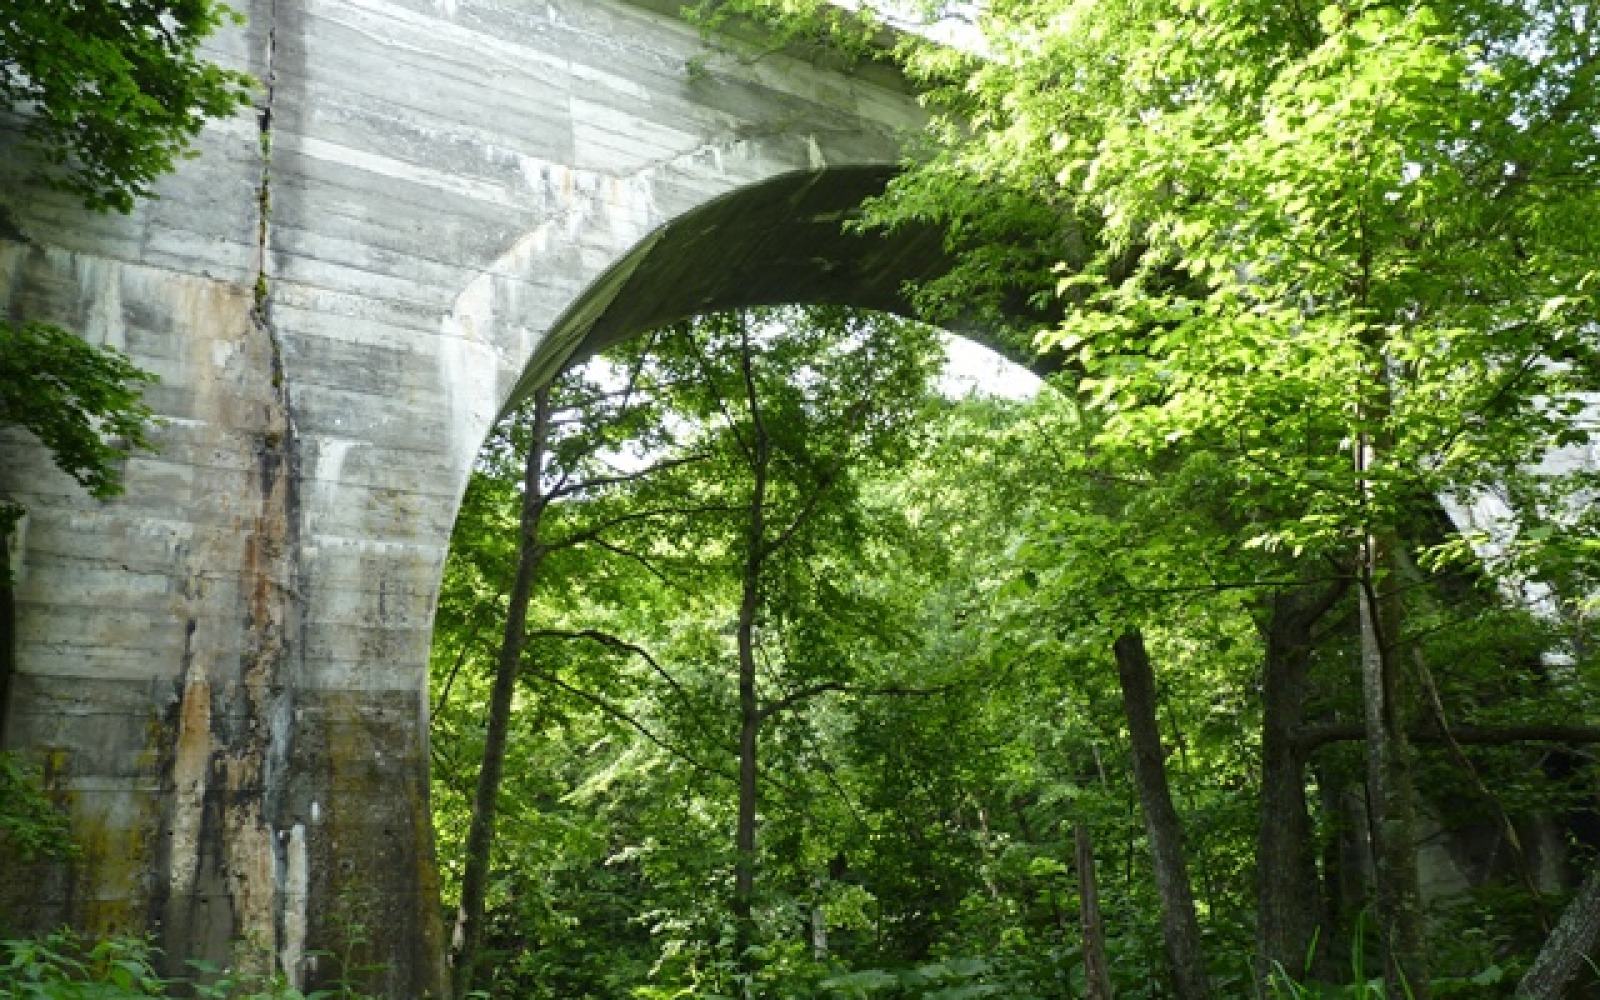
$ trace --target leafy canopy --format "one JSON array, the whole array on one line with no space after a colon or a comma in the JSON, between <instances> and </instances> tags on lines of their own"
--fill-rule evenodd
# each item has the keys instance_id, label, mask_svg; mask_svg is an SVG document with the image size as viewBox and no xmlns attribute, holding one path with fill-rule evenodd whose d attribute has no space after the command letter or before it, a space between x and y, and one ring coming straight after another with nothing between
<instances>
[{"instance_id":1,"label":"leafy canopy","mask_svg":"<svg viewBox=\"0 0 1600 1000\"><path fill-rule=\"evenodd\" d=\"M26 113L25 131L50 166L46 181L79 197L92 209L130 212L137 198L150 196L153 180L174 168L207 118L225 117L248 102L254 83L249 75L207 62L198 51L203 40L224 23L242 18L216 0L129 0L117 3L77 0L41 3L24 1L0 4L0 107Z\"/></svg>"},{"instance_id":2,"label":"leafy canopy","mask_svg":"<svg viewBox=\"0 0 1600 1000\"><path fill-rule=\"evenodd\" d=\"M27 322L18 324L0 323L0 425L20 426L34 433L52 452L57 465L97 497L107 497L121 491L116 462L132 450L150 447L146 432L152 413L140 400L141 386L155 380L116 351L92 346L64 330L44 324Z\"/></svg>"}]
</instances>

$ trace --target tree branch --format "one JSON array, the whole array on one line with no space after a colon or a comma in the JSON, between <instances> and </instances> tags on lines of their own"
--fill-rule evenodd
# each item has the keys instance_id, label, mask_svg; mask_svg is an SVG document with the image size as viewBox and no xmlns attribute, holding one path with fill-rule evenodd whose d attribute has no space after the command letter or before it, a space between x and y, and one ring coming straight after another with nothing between
<instances>
[{"instance_id":1,"label":"tree branch","mask_svg":"<svg viewBox=\"0 0 1600 1000\"><path fill-rule=\"evenodd\" d=\"M751 448L743 439L722 395L716 383L711 366L689 328L685 327L682 334L700 368L704 383L712 395L731 436L748 460L753 460L753 453Z\"/></svg>"},{"instance_id":2,"label":"tree branch","mask_svg":"<svg viewBox=\"0 0 1600 1000\"><path fill-rule=\"evenodd\" d=\"M554 500L584 492L637 481L662 471L699 461L703 461L712 456L705 454L696 454L680 458L667 459L635 472L594 478L575 483L566 484L551 490L548 495L550 499Z\"/></svg>"},{"instance_id":3,"label":"tree branch","mask_svg":"<svg viewBox=\"0 0 1600 1000\"><path fill-rule=\"evenodd\" d=\"M794 706L800 702L824 693L833 692L853 694L863 696L931 697L946 693L957 688L955 684L942 685L934 688L902 688L898 687L864 688L842 682L825 682L797 690L768 705L760 711L759 718L763 721Z\"/></svg>"},{"instance_id":4,"label":"tree branch","mask_svg":"<svg viewBox=\"0 0 1600 1000\"><path fill-rule=\"evenodd\" d=\"M586 543L595 545L622 557L636 562L648 572L664 584L687 594L687 587L670 577L650 560L642 555L600 538L595 538Z\"/></svg>"},{"instance_id":5,"label":"tree branch","mask_svg":"<svg viewBox=\"0 0 1600 1000\"><path fill-rule=\"evenodd\" d=\"M688 694L674 677L643 647L601 630L589 628L576 630L556 629L542 629L530 630L526 633L529 638L554 638L570 640L586 640L636 656L645 661L658 676L663 679L683 703L685 707L700 723L704 733L710 736L710 730Z\"/></svg>"},{"instance_id":6,"label":"tree branch","mask_svg":"<svg viewBox=\"0 0 1600 1000\"><path fill-rule=\"evenodd\" d=\"M570 694L592 705L605 714L635 730L648 741L663 751L703 772L733 781L735 776L698 760L687 752L668 743L636 719L599 696L569 684L558 677L524 664L522 669L524 673Z\"/></svg>"},{"instance_id":7,"label":"tree branch","mask_svg":"<svg viewBox=\"0 0 1600 1000\"><path fill-rule=\"evenodd\" d=\"M458 674L464 664L466 658L482 633L487 623L482 616L474 618L472 631L461 644L458 654L430 714L437 716L447 702Z\"/></svg>"},{"instance_id":8,"label":"tree branch","mask_svg":"<svg viewBox=\"0 0 1600 1000\"><path fill-rule=\"evenodd\" d=\"M1464 745L1500 746L1523 742L1542 742L1588 744L1600 744L1600 726L1532 723L1524 724L1455 725L1448 735L1433 726L1415 728L1407 732L1407 738L1417 743L1445 744L1451 736L1456 743ZM1306 726L1295 736L1295 744L1300 753L1309 754L1329 743L1365 740L1364 725L1359 722L1341 722Z\"/></svg>"},{"instance_id":9,"label":"tree branch","mask_svg":"<svg viewBox=\"0 0 1600 1000\"><path fill-rule=\"evenodd\" d=\"M831 477L819 483L813 490L806 504L790 523L772 540L762 546L761 557L763 559L777 552L792 539L817 510L823 497L831 484Z\"/></svg>"},{"instance_id":10,"label":"tree branch","mask_svg":"<svg viewBox=\"0 0 1600 1000\"><path fill-rule=\"evenodd\" d=\"M725 513L744 509L728 505L705 505L697 507L677 508L652 508L617 516L573 535L547 544L546 551L554 551L596 541L601 534L623 524L658 517L673 515L685 516L710 513Z\"/></svg>"}]
</instances>

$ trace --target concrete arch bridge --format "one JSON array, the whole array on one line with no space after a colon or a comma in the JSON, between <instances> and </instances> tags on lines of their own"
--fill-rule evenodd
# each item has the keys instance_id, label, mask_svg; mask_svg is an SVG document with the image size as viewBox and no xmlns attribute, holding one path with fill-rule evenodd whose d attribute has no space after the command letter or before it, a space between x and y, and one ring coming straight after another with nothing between
<instances>
[{"instance_id":1,"label":"concrete arch bridge","mask_svg":"<svg viewBox=\"0 0 1600 1000\"><path fill-rule=\"evenodd\" d=\"M881 66L847 70L781 52L750 61L714 56L692 75L689 61L708 52L696 29L650 0L236 0L249 22L216 42L215 56L267 83L254 111L207 128L192 159L129 217L96 215L33 185L14 121L0 123L0 306L9 316L57 322L126 352L162 379L146 397L163 418L158 451L128 461L124 497L92 502L28 438L0 432L0 492L29 508L12 542L13 601L0 673L4 747L42 759L85 853L68 867L0 860L0 934L70 921L89 930L148 929L171 957L269 964L297 984L317 978L311 953L341 947L341 926L379 927L356 960L384 967L376 989L395 998L442 994L442 930L428 809L426 668L435 595L456 506L477 449L503 406L579 352L705 308L777 302L834 302L903 311L900 283L939 265L935 239L847 237L839 221L889 176L920 113L899 80Z\"/></svg>"}]
</instances>

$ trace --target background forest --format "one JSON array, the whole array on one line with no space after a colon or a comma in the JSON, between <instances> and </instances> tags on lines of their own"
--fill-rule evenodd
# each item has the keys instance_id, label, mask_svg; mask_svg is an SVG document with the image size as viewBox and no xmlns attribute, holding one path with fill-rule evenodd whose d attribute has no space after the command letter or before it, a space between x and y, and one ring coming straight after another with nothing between
<instances>
[{"instance_id":1,"label":"background forest","mask_svg":"<svg viewBox=\"0 0 1600 1000\"><path fill-rule=\"evenodd\" d=\"M926 327L833 309L718 315L658 332L568 373L501 425L467 491L441 595L434 654L435 813L450 898L463 898L456 943L478 954L470 986L503 997L911 997L1242 996L1304 984L1380 981L1385 947L1371 910L1376 874L1367 804L1358 602L1350 565L1252 543L1258 499L1228 455L1197 451L1144 468L1102 446L1104 419L1048 386L1026 400L941 393L942 344ZM1414 658L1418 858L1432 988L1439 995L1507 996L1539 950L1599 844L1591 761L1593 666L1562 614L1535 614L1461 552L1452 564L1407 562L1403 595ZM1438 503L1423 494L1404 525L1407 554L1444 552L1456 536ZM485 832L486 795L498 806L492 841Z\"/></svg>"},{"instance_id":2,"label":"background forest","mask_svg":"<svg viewBox=\"0 0 1600 1000\"><path fill-rule=\"evenodd\" d=\"M991 333L1055 386L1027 403L937 397L926 335L899 323L826 313L711 317L655 334L561 381L503 429L467 495L440 607L435 661L439 846L460 892L456 982L508 996L1299 996L1592 996L1600 898L1593 760L1596 531L1592 445L1600 243L1600 52L1593 5L1555 0L1300 4L1174 0L1003 0L954 11L966 42L951 47L820 1L727 0L697 9L727 59L758 58L720 29L750 19L797 51L892 62L923 97L931 117L902 173L855 223L862 229L937 226L953 267L912 291L923 318Z\"/></svg>"}]
</instances>

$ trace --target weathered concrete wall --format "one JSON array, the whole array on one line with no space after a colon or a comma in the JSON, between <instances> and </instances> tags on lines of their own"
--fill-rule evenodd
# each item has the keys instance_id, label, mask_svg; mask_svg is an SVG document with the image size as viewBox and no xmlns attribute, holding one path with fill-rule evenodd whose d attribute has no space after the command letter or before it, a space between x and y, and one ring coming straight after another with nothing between
<instances>
[{"instance_id":1,"label":"weathered concrete wall","mask_svg":"<svg viewBox=\"0 0 1600 1000\"><path fill-rule=\"evenodd\" d=\"M394 997L441 993L442 930L428 816L425 669L437 582L458 498L483 435L514 393L552 372L567 354L701 307L788 298L896 306L899 281L930 265L934 252L914 238L891 245L840 236L840 214L883 179L917 113L890 78L834 70L778 53L748 64L714 58L703 75L686 72L702 45L694 30L663 11L619 0L250 0L247 26L217 41L216 54L268 83L256 111L207 129L194 159L130 217L98 217L23 180L29 168L13 129L0 133L0 310L61 323L122 349L163 379L148 397L165 419L158 453L129 460L124 498L91 502L21 434L0 432L0 492L29 506L16 554L17 673L4 715L4 744L42 759L86 849L72 869L0 865L0 931L71 919L92 929L150 928L174 956L279 966L297 983L338 973L305 957L314 950L343 952L357 923L369 930L353 959L385 966L373 986Z\"/></svg>"}]
</instances>

